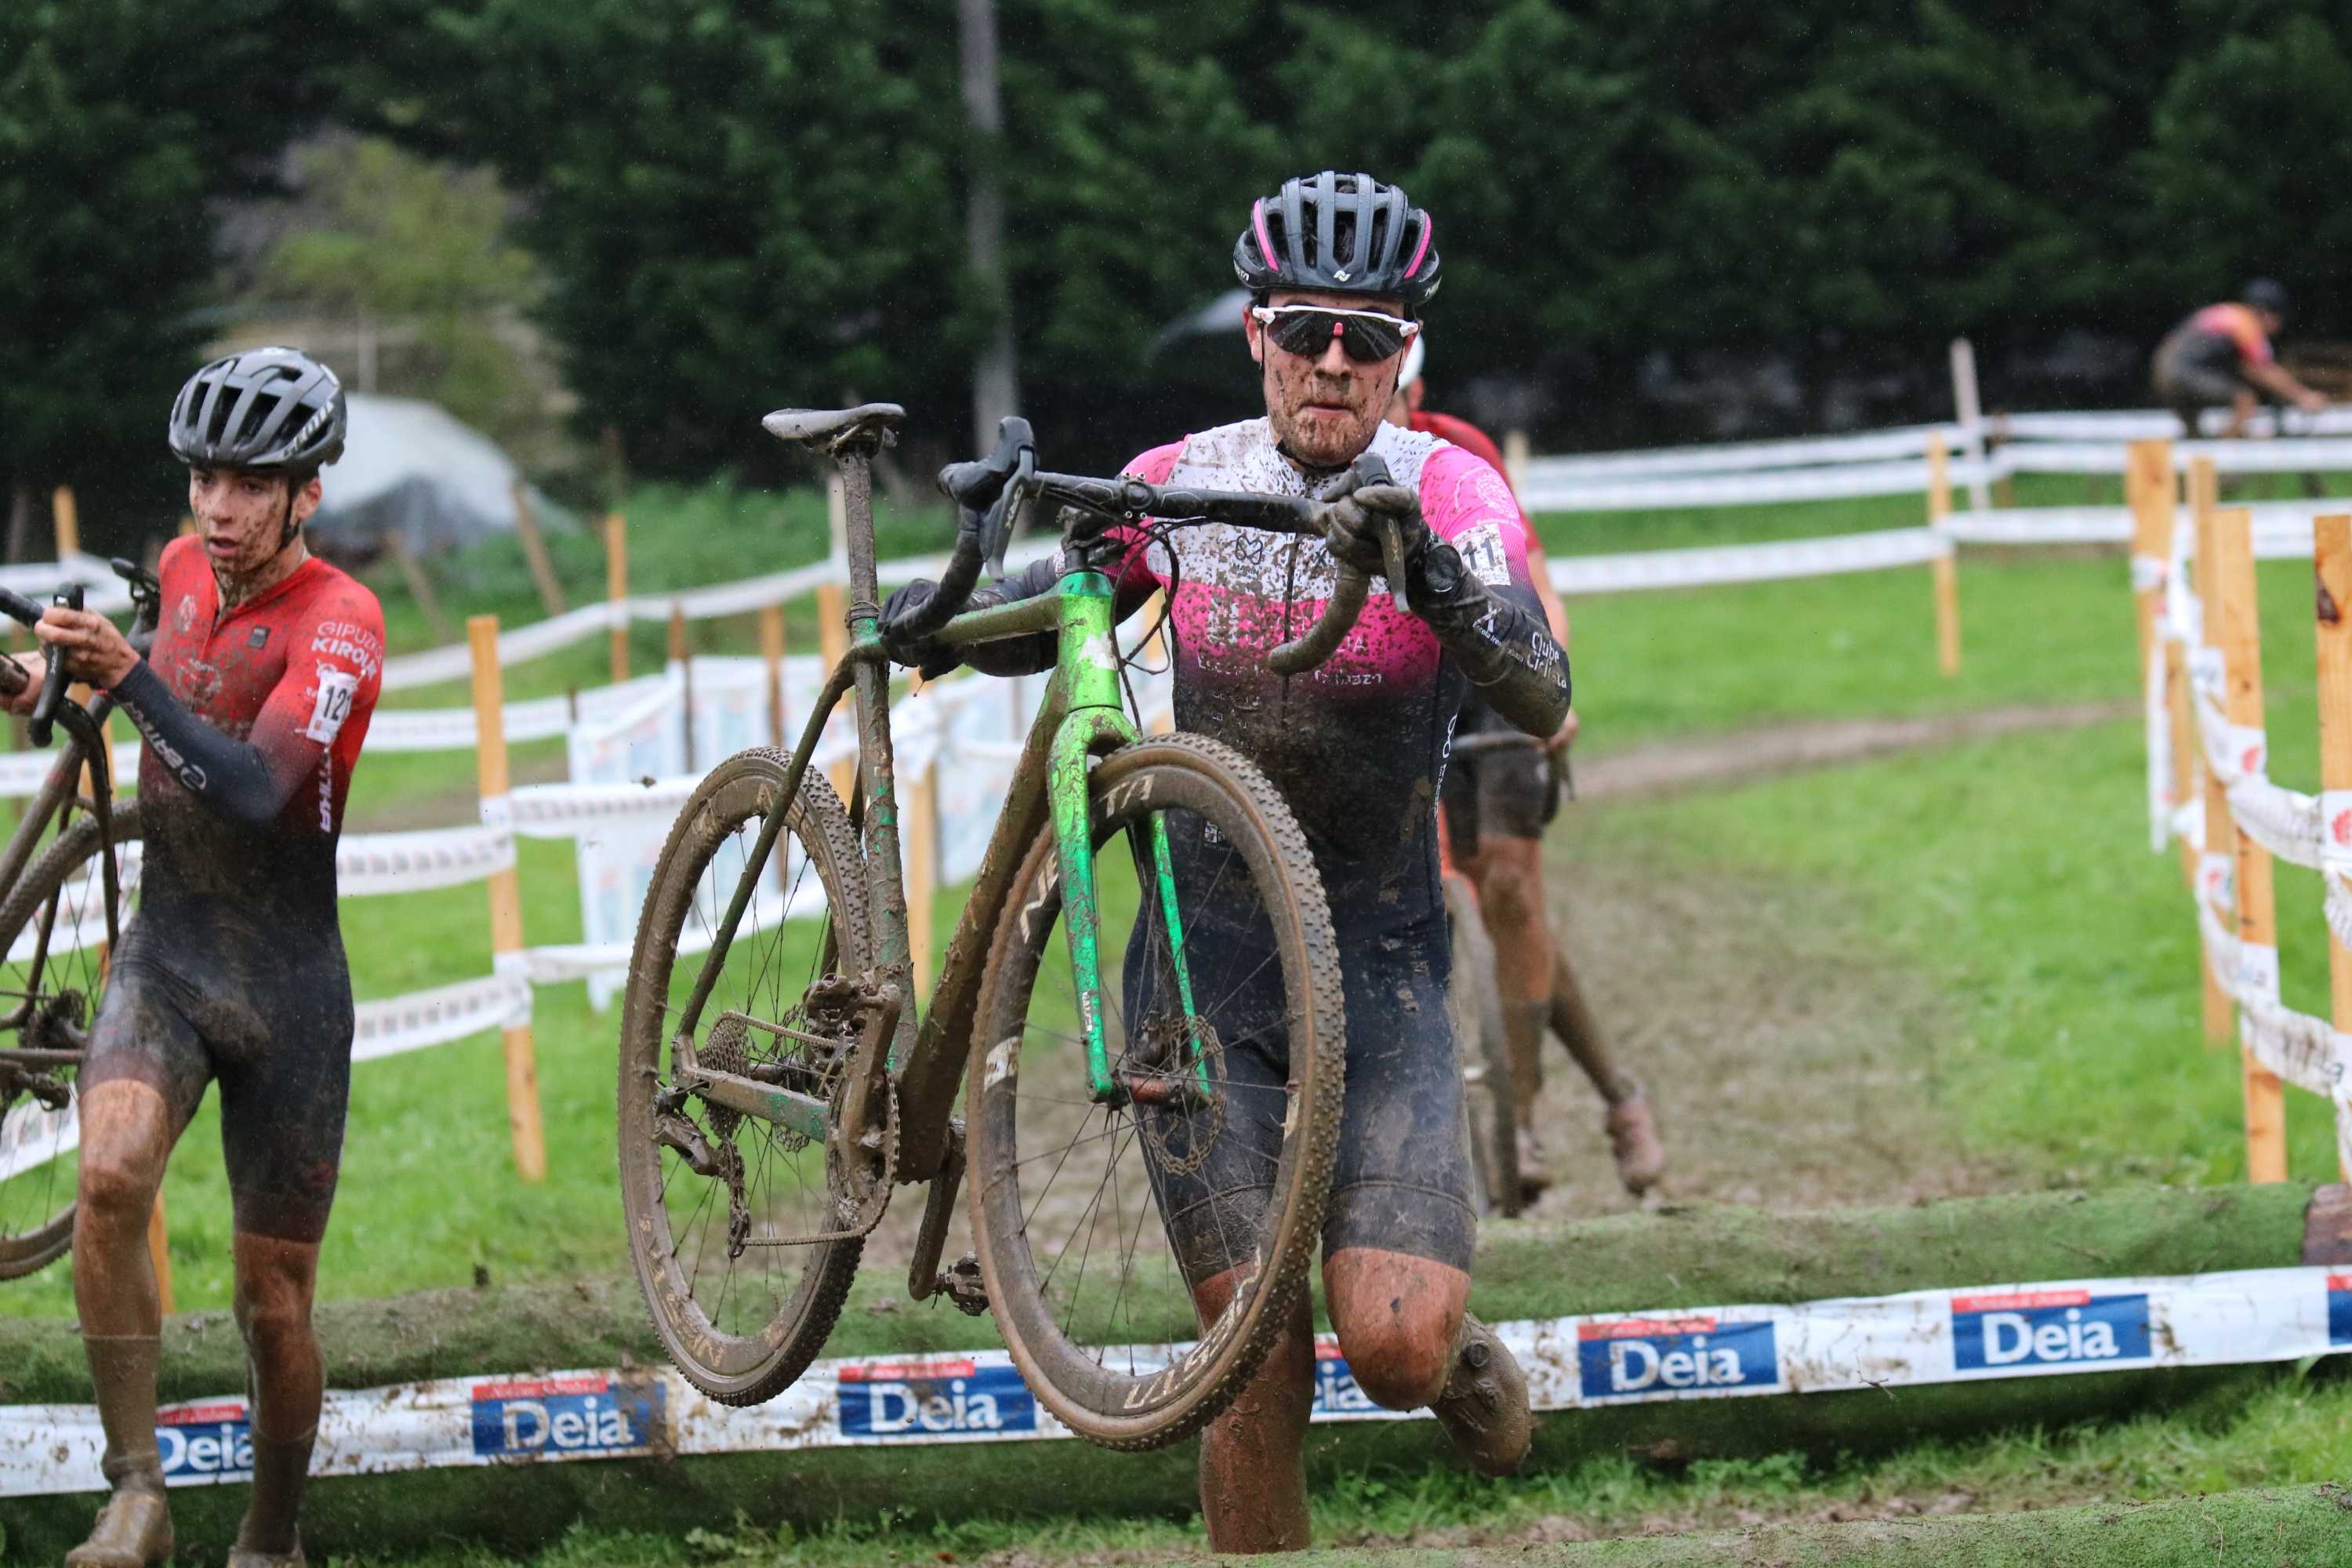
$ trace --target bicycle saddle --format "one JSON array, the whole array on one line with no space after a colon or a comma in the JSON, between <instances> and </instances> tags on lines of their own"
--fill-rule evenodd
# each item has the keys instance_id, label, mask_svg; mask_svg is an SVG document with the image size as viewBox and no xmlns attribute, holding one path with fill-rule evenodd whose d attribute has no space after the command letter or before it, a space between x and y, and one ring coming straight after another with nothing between
<instances>
[{"instance_id":1,"label":"bicycle saddle","mask_svg":"<svg viewBox=\"0 0 2352 1568\"><path fill-rule=\"evenodd\" d=\"M779 439L829 449L845 445L887 444L906 416L902 406L887 403L871 403L843 410L782 409L770 414L762 420L763 427Z\"/></svg>"}]
</instances>

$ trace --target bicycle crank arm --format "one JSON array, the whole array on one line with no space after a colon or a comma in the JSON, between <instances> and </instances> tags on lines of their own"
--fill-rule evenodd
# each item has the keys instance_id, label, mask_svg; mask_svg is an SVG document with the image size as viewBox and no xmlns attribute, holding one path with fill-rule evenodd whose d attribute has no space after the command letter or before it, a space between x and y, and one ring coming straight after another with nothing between
<instances>
[{"instance_id":1,"label":"bicycle crank arm","mask_svg":"<svg viewBox=\"0 0 2352 1568\"><path fill-rule=\"evenodd\" d=\"M827 1134L830 1113L826 1101L740 1075L697 1066L686 1081L690 1092L710 1104L780 1126L813 1141L822 1142Z\"/></svg>"}]
</instances>

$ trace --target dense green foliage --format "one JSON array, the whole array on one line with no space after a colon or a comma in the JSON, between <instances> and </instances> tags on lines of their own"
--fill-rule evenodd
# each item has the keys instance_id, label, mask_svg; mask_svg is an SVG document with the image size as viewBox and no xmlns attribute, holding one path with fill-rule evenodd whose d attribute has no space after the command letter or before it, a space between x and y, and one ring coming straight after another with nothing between
<instances>
[{"instance_id":1,"label":"dense green foliage","mask_svg":"<svg viewBox=\"0 0 2352 1568\"><path fill-rule=\"evenodd\" d=\"M0 251L0 489L42 489L59 479L155 481L167 474L159 437L167 407L205 334L190 313L209 301L215 199L257 187L268 164L316 105L321 60L340 53L341 19L300 0L19 0L0 7L0 206L7 234Z\"/></svg>"},{"instance_id":2,"label":"dense green foliage","mask_svg":"<svg viewBox=\"0 0 2352 1568\"><path fill-rule=\"evenodd\" d=\"M2344 330L2346 218L2325 195L2352 142L2352 54L2341 0L2173 0L2172 5L1860 0L1761 7L1712 0L1470 0L1458 5L1000 0L1012 282L1025 396L1068 457L1110 460L1137 432L1176 423L1167 389L1200 369L1152 360L1153 334L1224 285L1226 254L1249 196L1327 163L1395 177L1437 213L1449 273L1433 370L1449 387L1492 376L1550 388L1553 417L1590 431L1650 349L1762 348L1785 357L1811 397L1829 366L1932 363L1951 333L1975 336L1997 401L2006 350L2042 347L2073 327L2147 343L2181 311L2264 269L2296 288L2307 332ZM16 218L0 294L10 314L0 393L0 469L40 472L147 426L205 280L205 202L291 132L289 107L331 89L344 120L495 173L526 205L525 238L549 279L538 310L562 349L586 433L617 426L644 471L693 476L766 458L747 409L857 395L902 398L933 441L961 446L967 367L990 322L964 263L969 157L950 0L344 0L300 8L275 0L12 5L0 16L0 207ZM1238 344L1208 342L1193 358L1247 393ZM278 24L299 11L313 27L287 48Z\"/></svg>"}]
</instances>

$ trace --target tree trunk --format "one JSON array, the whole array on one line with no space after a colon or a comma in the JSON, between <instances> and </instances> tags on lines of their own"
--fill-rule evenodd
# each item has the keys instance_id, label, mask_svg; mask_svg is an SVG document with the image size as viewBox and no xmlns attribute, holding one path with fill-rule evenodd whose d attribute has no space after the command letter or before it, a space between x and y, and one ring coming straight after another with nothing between
<instances>
[{"instance_id":1,"label":"tree trunk","mask_svg":"<svg viewBox=\"0 0 2352 1568\"><path fill-rule=\"evenodd\" d=\"M998 43L994 0L959 0L961 91L971 130L972 172L968 213L968 243L971 267L990 326L988 339L973 369L973 452L985 452L992 447L1000 420L1017 411L1019 401L1011 293L1004 256L1004 210L1001 162L1003 121L999 86Z\"/></svg>"}]
</instances>

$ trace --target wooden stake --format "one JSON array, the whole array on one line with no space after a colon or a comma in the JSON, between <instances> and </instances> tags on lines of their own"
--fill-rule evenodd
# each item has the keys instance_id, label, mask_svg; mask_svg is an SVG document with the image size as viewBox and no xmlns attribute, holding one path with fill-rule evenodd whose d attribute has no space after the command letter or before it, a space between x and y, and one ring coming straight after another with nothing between
<instances>
[{"instance_id":1,"label":"wooden stake","mask_svg":"<svg viewBox=\"0 0 2352 1568\"><path fill-rule=\"evenodd\" d=\"M907 861L906 884L909 955L917 996L927 1001L930 993L936 895L939 875L938 856L939 814L936 787L938 763L936 753L908 784L905 802L903 823Z\"/></svg>"},{"instance_id":2,"label":"wooden stake","mask_svg":"<svg viewBox=\"0 0 2352 1568\"><path fill-rule=\"evenodd\" d=\"M163 1194L160 1185L151 1213L147 1234L147 1244L155 1282L160 1310L163 1314L169 1315L176 1311L172 1268L168 1249L167 1226Z\"/></svg>"},{"instance_id":3,"label":"wooden stake","mask_svg":"<svg viewBox=\"0 0 2352 1568\"><path fill-rule=\"evenodd\" d=\"M478 784L486 819L505 817L511 779L503 721L503 684L498 652L499 620L495 616L476 616L467 620L478 733ZM535 1183L545 1180L546 1163L531 1027L526 1024L504 1029L503 1039L509 1121L516 1173L522 1181ZM525 943L518 870L511 866L494 874L487 883L495 968L502 970L518 963Z\"/></svg>"},{"instance_id":4,"label":"wooden stake","mask_svg":"<svg viewBox=\"0 0 2352 1568\"><path fill-rule=\"evenodd\" d=\"M1961 651L1956 553L1946 541L1947 548L1931 562L1939 673L1948 678L1957 677L1960 668ZM1931 434L1927 449L1928 475L1927 516L1930 528L1940 524L1951 510L1948 449L1941 431Z\"/></svg>"},{"instance_id":5,"label":"wooden stake","mask_svg":"<svg viewBox=\"0 0 2352 1568\"><path fill-rule=\"evenodd\" d=\"M394 559L412 596L427 620L436 641L442 644L455 639L455 632L437 597L437 593L409 544L404 531L395 527L384 535L387 552Z\"/></svg>"},{"instance_id":6,"label":"wooden stake","mask_svg":"<svg viewBox=\"0 0 2352 1568\"><path fill-rule=\"evenodd\" d=\"M2188 482L2188 501L2192 516L2192 526L2199 530L2197 536L2200 550L2203 542L2203 516L2219 506L2218 471L2211 457L2200 456L2191 459Z\"/></svg>"},{"instance_id":7,"label":"wooden stake","mask_svg":"<svg viewBox=\"0 0 2352 1568\"><path fill-rule=\"evenodd\" d=\"M2183 806L2199 797L2199 760L2201 752L2188 673L2186 651L2178 642L2166 643L2167 700L2170 721L2174 801ZM2189 836L2182 834L2178 839L2186 883L2193 890L2197 883L2198 850Z\"/></svg>"},{"instance_id":8,"label":"wooden stake","mask_svg":"<svg viewBox=\"0 0 2352 1568\"><path fill-rule=\"evenodd\" d=\"M79 552L78 509L74 489L68 485L58 485L53 491L53 513L58 560L61 561Z\"/></svg>"},{"instance_id":9,"label":"wooden stake","mask_svg":"<svg viewBox=\"0 0 2352 1568\"><path fill-rule=\"evenodd\" d=\"M2319 717L2323 843L2352 845L2352 515L2322 516L2315 520L2317 688ZM2338 1031L2352 1031L2352 952L2331 929L2328 944L2332 1024ZM2324 879L2336 877L2334 870L2323 870ZM2340 1172L2352 1181L2352 1167Z\"/></svg>"},{"instance_id":10,"label":"wooden stake","mask_svg":"<svg viewBox=\"0 0 2352 1568\"><path fill-rule=\"evenodd\" d=\"M681 603L674 601L667 626L667 656L670 665L679 672L682 687L683 762L687 772L691 774L695 770L693 679L685 613Z\"/></svg>"},{"instance_id":11,"label":"wooden stake","mask_svg":"<svg viewBox=\"0 0 2352 1568\"><path fill-rule=\"evenodd\" d=\"M758 614L758 631L760 647L768 679L768 704L773 744L781 749L787 745L785 688L786 636L782 605L765 605Z\"/></svg>"},{"instance_id":12,"label":"wooden stake","mask_svg":"<svg viewBox=\"0 0 2352 1568\"><path fill-rule=\"evenodd\" d=\"M184 516L179 525L179 533L183 536L194 536L197 531L197 524L192 516Z\"/></svg>"},{"instance_id":13,"label":"wooden stake","mask_svg":"<svg viewBox=\"0 0 2352 1568\"><path fill-rule=\"evenodd\" d=\"M1524 429L1515 428L1507 432L1504 445L1505 474L1515 494L1522 494L1527 490L1531 458L1529 440Z\"/></svg>"},{"instance_id":14,"label":"wooden stake","mask_svg":"<svg viewBox=\"0 0 2352 1568\"><path fill-rule=\"evenodd\" d=\"M2139 668L2145 678L2156 655L2158 632L2175 521L2174 480L2169 443L2159 439L2132 442L2128 447L2125 481L2126 500L2134 517L2133 561L2140 654Z\"/></svg>"},{"instance_id":15,"label":"wooden stake","mask_svg":"<svg viewBox=\"0 0 2352 1568\"><path fill-rule=\"evenodd\" d=\"M827 583L816 588L815 596L821 654L829 676L847 655L849 641L845 616L845 590L838 584ZM827 773L845 804L850 800L855 785L857 768L854 758L844 758L833 764Z\"/></svg>"},{"instance_id":16,"label":"wooden stake","mask_svg":"<svg viewBox=\"0 0 2352 1568\"><path fill-rule=\"evenodd\" d=\"M546 614L551 617L567 613L568 604L549 556L526 484L518 477L512 483L510 492L515 511L518 533Z\"/></svg>"},{"instance_id":17,"label":"wooden stake","mask_svg":"<svg viewBox=\"0 0 2352 1568\"><path fill-rule=\"evenodd\" d=\"M614 624L609 634L611 679L616 685L630 679L630 623L625 608L629 582L625 514L617 510L608 513L604 524L607 560L607 600L614 607ZM608 429L608 436L617 434Z\"/></svg>"},{"instance_id":18,"label":"wooden stake","mask_svg":"<svg viewBox=\"0 0 2352 1568\"><path fill-rule=\"evenodd\" d=\"M2233 510L2209 513L2210 523L2200 551L2209 645L2221 648L2225 663L2224 714L2231 725L2258 731L2263 721L2257 595L2249 511ZM2274 996L2278 991L2273 857L2241 829L2233 833L2241 984ZM2283 1094L2280 1080L2242 1048L2249 1183L2284 1182L2286 1173Z\"/></svg>"}]
</instances>

